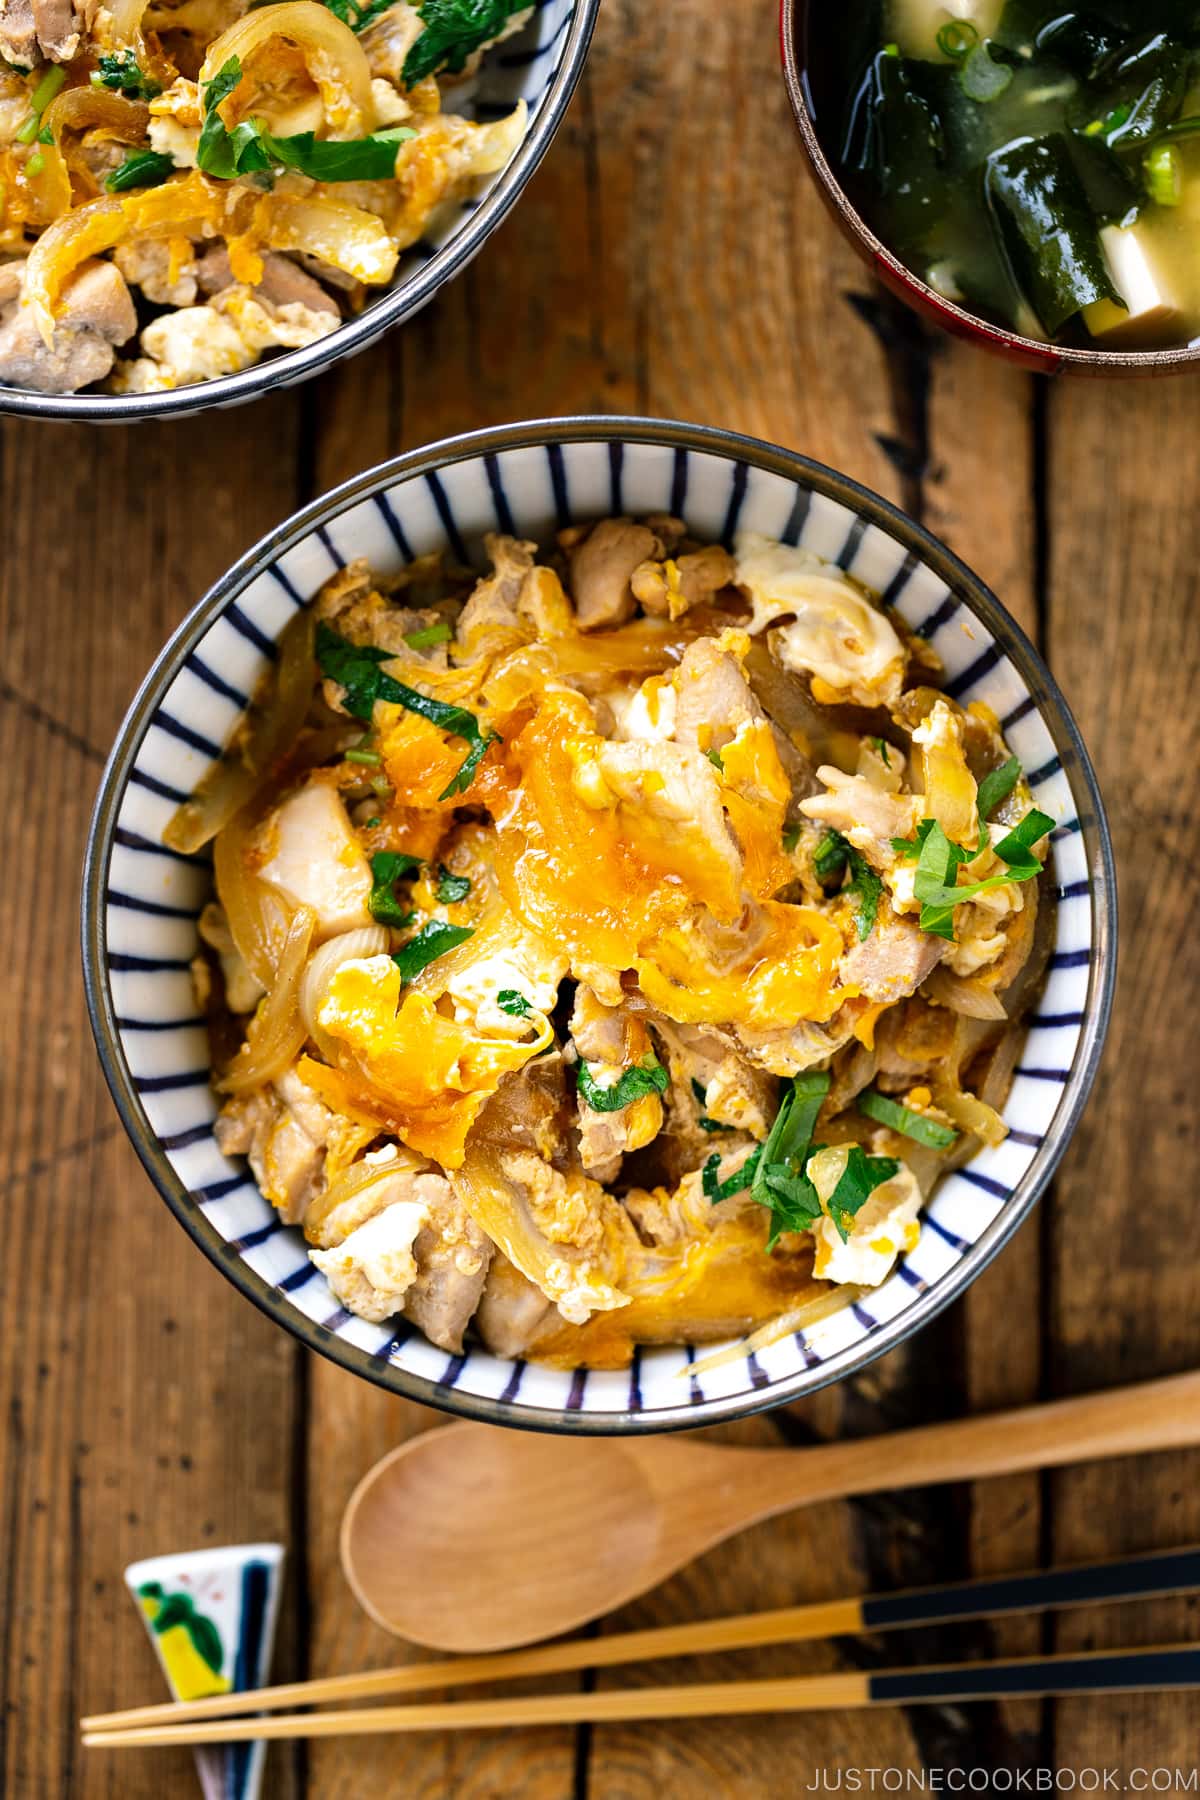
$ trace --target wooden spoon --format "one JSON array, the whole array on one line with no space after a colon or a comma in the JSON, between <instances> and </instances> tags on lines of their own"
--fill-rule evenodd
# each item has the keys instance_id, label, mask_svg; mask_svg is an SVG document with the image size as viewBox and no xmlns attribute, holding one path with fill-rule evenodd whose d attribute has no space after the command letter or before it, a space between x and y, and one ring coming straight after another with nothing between
<instances>
[{"instance_id":1,"label":"wooden spoon","mask_svg":"<svg viewBox=\"0 0 1200 1800\"><path fill-rule=\"evenodd\" d=\"M673 1436L593 1439L541 1436L463 1422L416 1437L377 1462L356 1489L342 1518L341 1555L345 1574L361 1606L384 1628L416 1643L456 1652L495 1651L566 1633L636 1597L709 1548L750 1525L813 1501L1200 1444L1200 1371L1116 1390L865 1439L798 1449L743 1450Z\"/></svg>"}]
</instances>

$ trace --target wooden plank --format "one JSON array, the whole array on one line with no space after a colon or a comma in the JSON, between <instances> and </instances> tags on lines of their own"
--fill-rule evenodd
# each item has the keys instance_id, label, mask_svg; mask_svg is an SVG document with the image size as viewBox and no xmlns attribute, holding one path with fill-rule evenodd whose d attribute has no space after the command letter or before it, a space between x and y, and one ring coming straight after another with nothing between
<instances>
[{"instance_id":1,"label":"wooden plank","mask_svg":"<svg viewBox=\"0 0 1200 1800\"><path fill-rule=\"evenodd\" d=\"M172 429L96 433L6 422L0 429L0 481L6 498L7 554L0 577L0 629L6 649L0 697L0 754L6 774L0 853L10 878L0 887L0 923L9 963L0 1003L6 1058L0 1082L0 1184L5 1191L6 1251L0 1271L7 1329L0 1350L8 1430L1 1455L4 1515L3 1672L8 1705L0 1787L7 1795L151 1796L192 1790L196 1778L186 1753L123 1760L79 1752L75 1732L79 1712L161 1697L162 1681L121 1579L128 1560L164 1550L266 1537L291 1542L294 1346L202 1260L152 1191L105 1094L86 1023L77 958L79 862L98 769L122 711L166 634L211 579L294 501L293 401L230 421L228 414ZM273 1793L295 1795L295 1753L273 1756ZM290 1600L278 1667L293 1668Z\"/></svg>"},{"instance_id":2,"label":"wooden plank","mask_svg":"<svg viewBox=\"0 0 1200 1800\"><path fill-rule=\"evenodd\" d=\"M1096 762L1112 828L1119 878L1123 941L1113 1024L1098 1086L1056 1184L1048 1299L1055 1389L1068 1392L1194 1366L1200 1293L1200 1215L1189 1201L1196 1166L1195 997L1200 988L1200 954L1194 929L1196 808L1191 776L1197 749L1196 683L1200 665L1200 525L1192 499L1200 482L1193 387L1180 381L1117 386L1061 383L1050 394L1049 633L1052 664ZM1200 1454L1180 1454L1060 1472L1048 1483L1053 1552L1063 1561L1200 1539ZM1149 1695L1059 1704L1053 1743L1061 1766L1193 1768L1196 1748L1196 1699ZM1059 1623L1055 1648L1194 1637L1194 1605L1180 1602L1076 1615Z\"/></svg>"}]
</instances>

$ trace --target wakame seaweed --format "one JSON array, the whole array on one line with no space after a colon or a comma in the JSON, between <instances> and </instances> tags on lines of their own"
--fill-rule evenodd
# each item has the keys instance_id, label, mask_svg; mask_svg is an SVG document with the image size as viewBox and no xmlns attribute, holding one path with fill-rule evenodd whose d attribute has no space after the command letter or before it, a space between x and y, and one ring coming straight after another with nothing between
<instances>
[{"instance_id":1,"label":"wakame seaweed","mask_svg":"<svg viewBox=\"0 0 1200 1800\"><path fill-rule=\"evenodd\" d=\"M1172 341L1200 334L1200 255L1187 232L1200 229L1200 7L1177 0L1098 0L1087 8L1069 9L1040 0L1008 0L1001 8L980 0L945 26L941 9L918 0L864 0L845 18L811 8L808 73L817 126L850 192L877 233L913 271L944 296L1030 336L1087 344L1125 330L1136 348L1142 324Z\"/></svg>"}]
</instances>

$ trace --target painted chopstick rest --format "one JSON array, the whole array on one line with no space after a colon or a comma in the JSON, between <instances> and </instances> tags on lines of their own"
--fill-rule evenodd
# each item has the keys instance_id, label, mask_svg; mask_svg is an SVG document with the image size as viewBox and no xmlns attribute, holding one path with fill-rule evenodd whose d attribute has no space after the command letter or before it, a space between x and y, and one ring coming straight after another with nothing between
<instances>
[{"instance_id":1,"label":"painted chopstick rest","mask_svg":"<svg viewBox=\"0 0 1200 1800\"><path fill-rule=\"evenodd\" d=\"M127 1566L125 1581L144 1621L174 1700L188 1701L258 1688L267 1679L273 1647L284 1555L281 1544L263 1543L210 1548L152 1557ZM197 1748L196 1761L204 1800L258 1800L267 1745L259 1743Z\"/></svg>"}]
</instances>

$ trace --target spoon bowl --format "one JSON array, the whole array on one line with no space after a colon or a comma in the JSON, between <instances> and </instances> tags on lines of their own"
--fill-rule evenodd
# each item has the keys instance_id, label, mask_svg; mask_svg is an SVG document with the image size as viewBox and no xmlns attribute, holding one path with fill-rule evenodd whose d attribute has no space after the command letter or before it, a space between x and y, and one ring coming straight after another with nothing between
<instances>
[{"instance_id":1,"label":"spoon bowl","mask_svg":"<svg viewBox=\"0 0 1200 1800\"><path fill-rule=\"evenodd\" d=\"M797 1450L728 1448L686 1437L608 1441L531 1436L466 1422L423 1434L384 1457L362 1480L348 1503L341 1530L342 1567L355 1596L374 1621L397 1636L441 1650L475 1654L506 1649L569 1632L633 1599L727 1537L788 1509L825 1499L1058 1465L1077 1460L1200 1443L1200 1371L1114 1391L867 1439Z\"/></svg>"}]
</instances>

